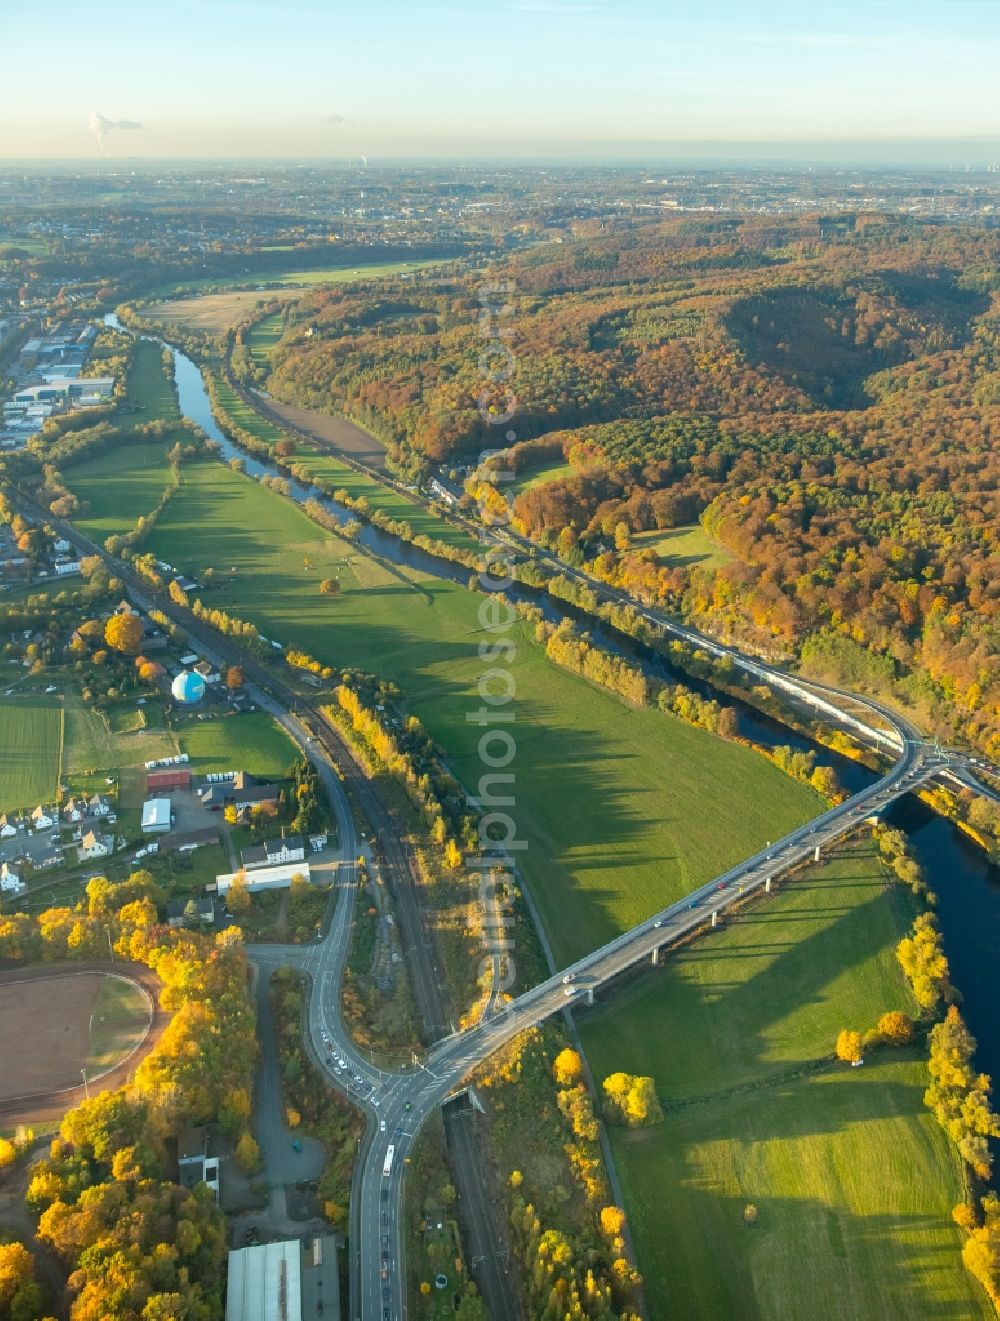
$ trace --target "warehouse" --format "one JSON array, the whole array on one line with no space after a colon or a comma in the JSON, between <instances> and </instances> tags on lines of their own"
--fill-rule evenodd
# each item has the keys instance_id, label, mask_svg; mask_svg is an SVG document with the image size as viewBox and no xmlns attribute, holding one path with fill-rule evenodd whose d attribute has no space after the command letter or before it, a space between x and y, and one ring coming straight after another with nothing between
<instances>
[{"instance_id":1,"label":"warehouse","mask_svg":"<svg viewBox=\"0 0 1000 1321\"><path fill-rule=\"evenodd\" d=\"M171 824L171 803L169 798L157 797L146 800L143 806L141 827L144 834L169 832Z\"/></svg>"},{"instance_id":2,"label":"warehouse","mask_svg":"<svg viewBox=\"0 0 1000 1321\"><path fill-rule=\"evenodd\" d=\"M290 888L293 877L300 876L306 881L310 881L310 867L306 861L272 867L259 867L248 872L244 869L238 872L221 874L216 877L216 886L219 894L224 895L232 885L236 877L246 878L246 891L251 892L268 889L281 889Z\"/></svg>"}]
</instances>

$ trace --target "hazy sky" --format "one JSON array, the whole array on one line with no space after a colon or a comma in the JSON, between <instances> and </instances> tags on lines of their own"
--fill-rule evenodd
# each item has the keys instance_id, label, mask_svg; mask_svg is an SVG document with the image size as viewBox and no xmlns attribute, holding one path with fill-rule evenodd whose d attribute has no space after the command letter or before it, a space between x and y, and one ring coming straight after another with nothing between
<instances>
[{"instance_id":1,"label":"hazy sky","mask_svg":"<svg viewBox=\"0 0 1000 1321\"><path fill-rule=\"evenodd\" d=\"M801 0L503 0L357 0L173 0L168 4L138 0L0 0L5 63L0 81L0 157L101 157L101 147L87 123L92 113L144 126L106 130L103 149L111 156L423 156L545 153L606 142L661 143L697 139L1000 137L1000 0L840 0L820 6Z\"/></svg>"}]
</instances>

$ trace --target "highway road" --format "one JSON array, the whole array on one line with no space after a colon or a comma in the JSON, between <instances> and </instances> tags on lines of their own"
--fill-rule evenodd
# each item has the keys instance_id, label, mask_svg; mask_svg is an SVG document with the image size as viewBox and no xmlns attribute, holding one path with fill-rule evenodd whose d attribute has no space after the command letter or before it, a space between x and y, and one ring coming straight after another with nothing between
<instances>
[{"instance_id":1,"label":"highway road","mask_svg":"<svg viewBox=\"0 0 1000 1321\"><path fill-rule=\"evenodd\" d=\"M447 1031L435 955L419 908L413 859L403 847L396 824L338 734L305 701L230 640L216 634L74 528L23 499L24 512L43 517L85 554L98 554L122 577L138 605L155 605L182 626L211 660L242 663L254 699L282 721L318 767L339 819L347 858L360 847L343 784L334 767L339 765L373 827L391 877L417 998L431 1048L410 1070L380 1071L356 1051L340 1018L340 980L348 949L357 881L352 865L344 866L335 910L324 938L307 947L253 947L251 955L262 974L278 966L297 965L312 979L306 1032L311 1053L330 1081L362 1106L369 1120L352 1187L351 1317L358 1321L398 1321L406 1315L402 1206L407 1156L423 1122L482 1060L517 1033L589 996L624 970L712 920L712 916L761 889L859 825L870 814L935 776L949 775L967 787L996 796L979 782L975 759L925 743L911 724L882 703L803 680L718 643L649 609L642 612L649 622L718 658L727 657L755 679L810 705L821 717L852 730L867 745L895 758L892 768L872 786L665 909L509 1003L492 993L481 1022L463 1032ZM560 572L577 577L609 599L629 599L554 560Z\"/></svg>"}]
</instances>

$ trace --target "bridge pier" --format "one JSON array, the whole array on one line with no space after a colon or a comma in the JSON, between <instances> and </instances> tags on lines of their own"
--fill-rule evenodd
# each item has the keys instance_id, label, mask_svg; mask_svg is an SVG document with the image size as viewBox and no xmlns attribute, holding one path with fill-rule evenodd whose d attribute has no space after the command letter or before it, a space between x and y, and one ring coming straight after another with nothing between
<instances>
[{"instance_id":1,"label":"bridge pier","mask_svg":"<svg viewBox=\"0 0 1000 1321\"><path fill-rule=\"evenodd\" d=\"M816 845L814 852L814 862L820 862L820 845Z\"/></svg>"},{"instance_id":2,"label":"bridge pier","mask_svg":"<svg viewBox=\"0 0 1000 1321\"><path fill-rule=\"evenodd\" d=\"M651 963L654 967L658 965L660 949L657 947L651 951Z\"/></svg>"},{"instance_id":3,"label":"bridge pier","mask_svg":"<svg viewBox=\"0 0 1000 1321\"><path fill-rule=\"evenodd\" d=\"M711 917L711 924L712 928L717 927L718 921L718 910L713 910Z\"/></svg>"},{"instance_id":4,"label":"bridge pier","mask_svg":"<svg viewBox=\"0 0 1000 1321\"><path fill-rule=\"evenodd\" d=\"M772 888L772 879L770 876L766 878L765 885L765 893L770 893Z\"/></svg>"},{"instance_id":5,"label":"bridge pier","mask_svg":"<svg viewBox=\"0 0 1000 1321\"><path fill-rule=\"evenodd\" d=\"M595 999L595 993L593 987L589 987L587 990L587 1002L588 1006L593 1006Z\"/></svg>"}]
</instances>

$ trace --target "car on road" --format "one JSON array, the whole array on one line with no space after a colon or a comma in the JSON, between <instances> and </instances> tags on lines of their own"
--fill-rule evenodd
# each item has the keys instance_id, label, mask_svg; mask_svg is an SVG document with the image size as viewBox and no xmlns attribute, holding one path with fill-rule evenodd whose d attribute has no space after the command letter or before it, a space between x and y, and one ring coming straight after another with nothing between
<instances>
[{"instance_id":1,"label":"car on road","mask_svg":"<svg viewBox=\"0 0 1000 1321\"><path fill-rule=\"evenodd\" d=\"M391 1287L385 1286L382 1291L383 1299L388 1302L391 1298Z\"/></svg>"},{"instance_id":2,"label":"car on road","mask_svg":"<svg viewBox=\"0 0 1000 1321\"><path fill-rule=\"evenodd\" d=\"M724 881L720 881L717 885L716 889L721 891L727 889L727 883Z\"/></svg>"},{"instance_id":3,"label":"car on road","mask_svg":"<svg viewBox=\"0 0 1000 1321\"><path fill-rule=\"evenodd\" d=\"M386 1210L381 1213L381 1223L388 1224L388 1214Z\"/></svg>"},{"instance_id":4,"label":"car on road","mask_svg":"<svg viewBox=\"0 0 1000 1321\"><path fill-rule=\"evenodd\" d=\"M380 1122L380 1132L386 1132L386 1122L383 1118Z\"/></svg>"},{"instance_id":5,"label":"car on road","mask_svg":"<svg viewBox=\"0 0 1000 1321\"><path fill-rule=\"evenodd\" d=\"M301 1141L297 1139L293 1139L291 1144L293 1151L297 1152L301 1152L303 1148Z\"/></svg>"},{"instance_id":6,"label":"car on road","mask_svg":"<svg viewBox=\"0 0 1000 1321\"><path fill-rule=\"evenodd\" d=\"M575 987L570 986L565 988L564 993L565 997L572 997L576 991Z\"/></svg>"},{"instance_id":7,"label":"car on road","mask_svg":"<svg viewBox=\"0 0 1000 1321\"><path fill-rule=\"evenodd\" d=\"M381 1241L383 1248L387 1248L389 1245L389 1237L386 1233L381 1236Z\"/></svg>"},{"instance_id":8,"label":"car on road","mask_svg":"<svg viewBox=\"0 0 1000 1321\"><path fill-rule=\"evenodd\" d=\"M653 924L654 929L659 929L662 925L662 919L656 919Z\"/></svg>"},{"instance_id":9,"label":"car on road","mask_svg":"<svg viewBox=\"0 0 1000 1321\"><path fill-rule=\"evenodd\" d=\"M698 907L700 900L696 898L689 903L688 906L689 909L694 909Z\"/></svg>"},{"instance_id":10,"label":"car on road","mask_svg":"<svg viewBox=\"0 0 1000 1321\"><path fill-rule=\"evenodd\" d=\"M384 1187L381 1190L381 1201L388 1201L389 1197L389 1192L388 1188Z\"/></svg>"}]
</instances>

